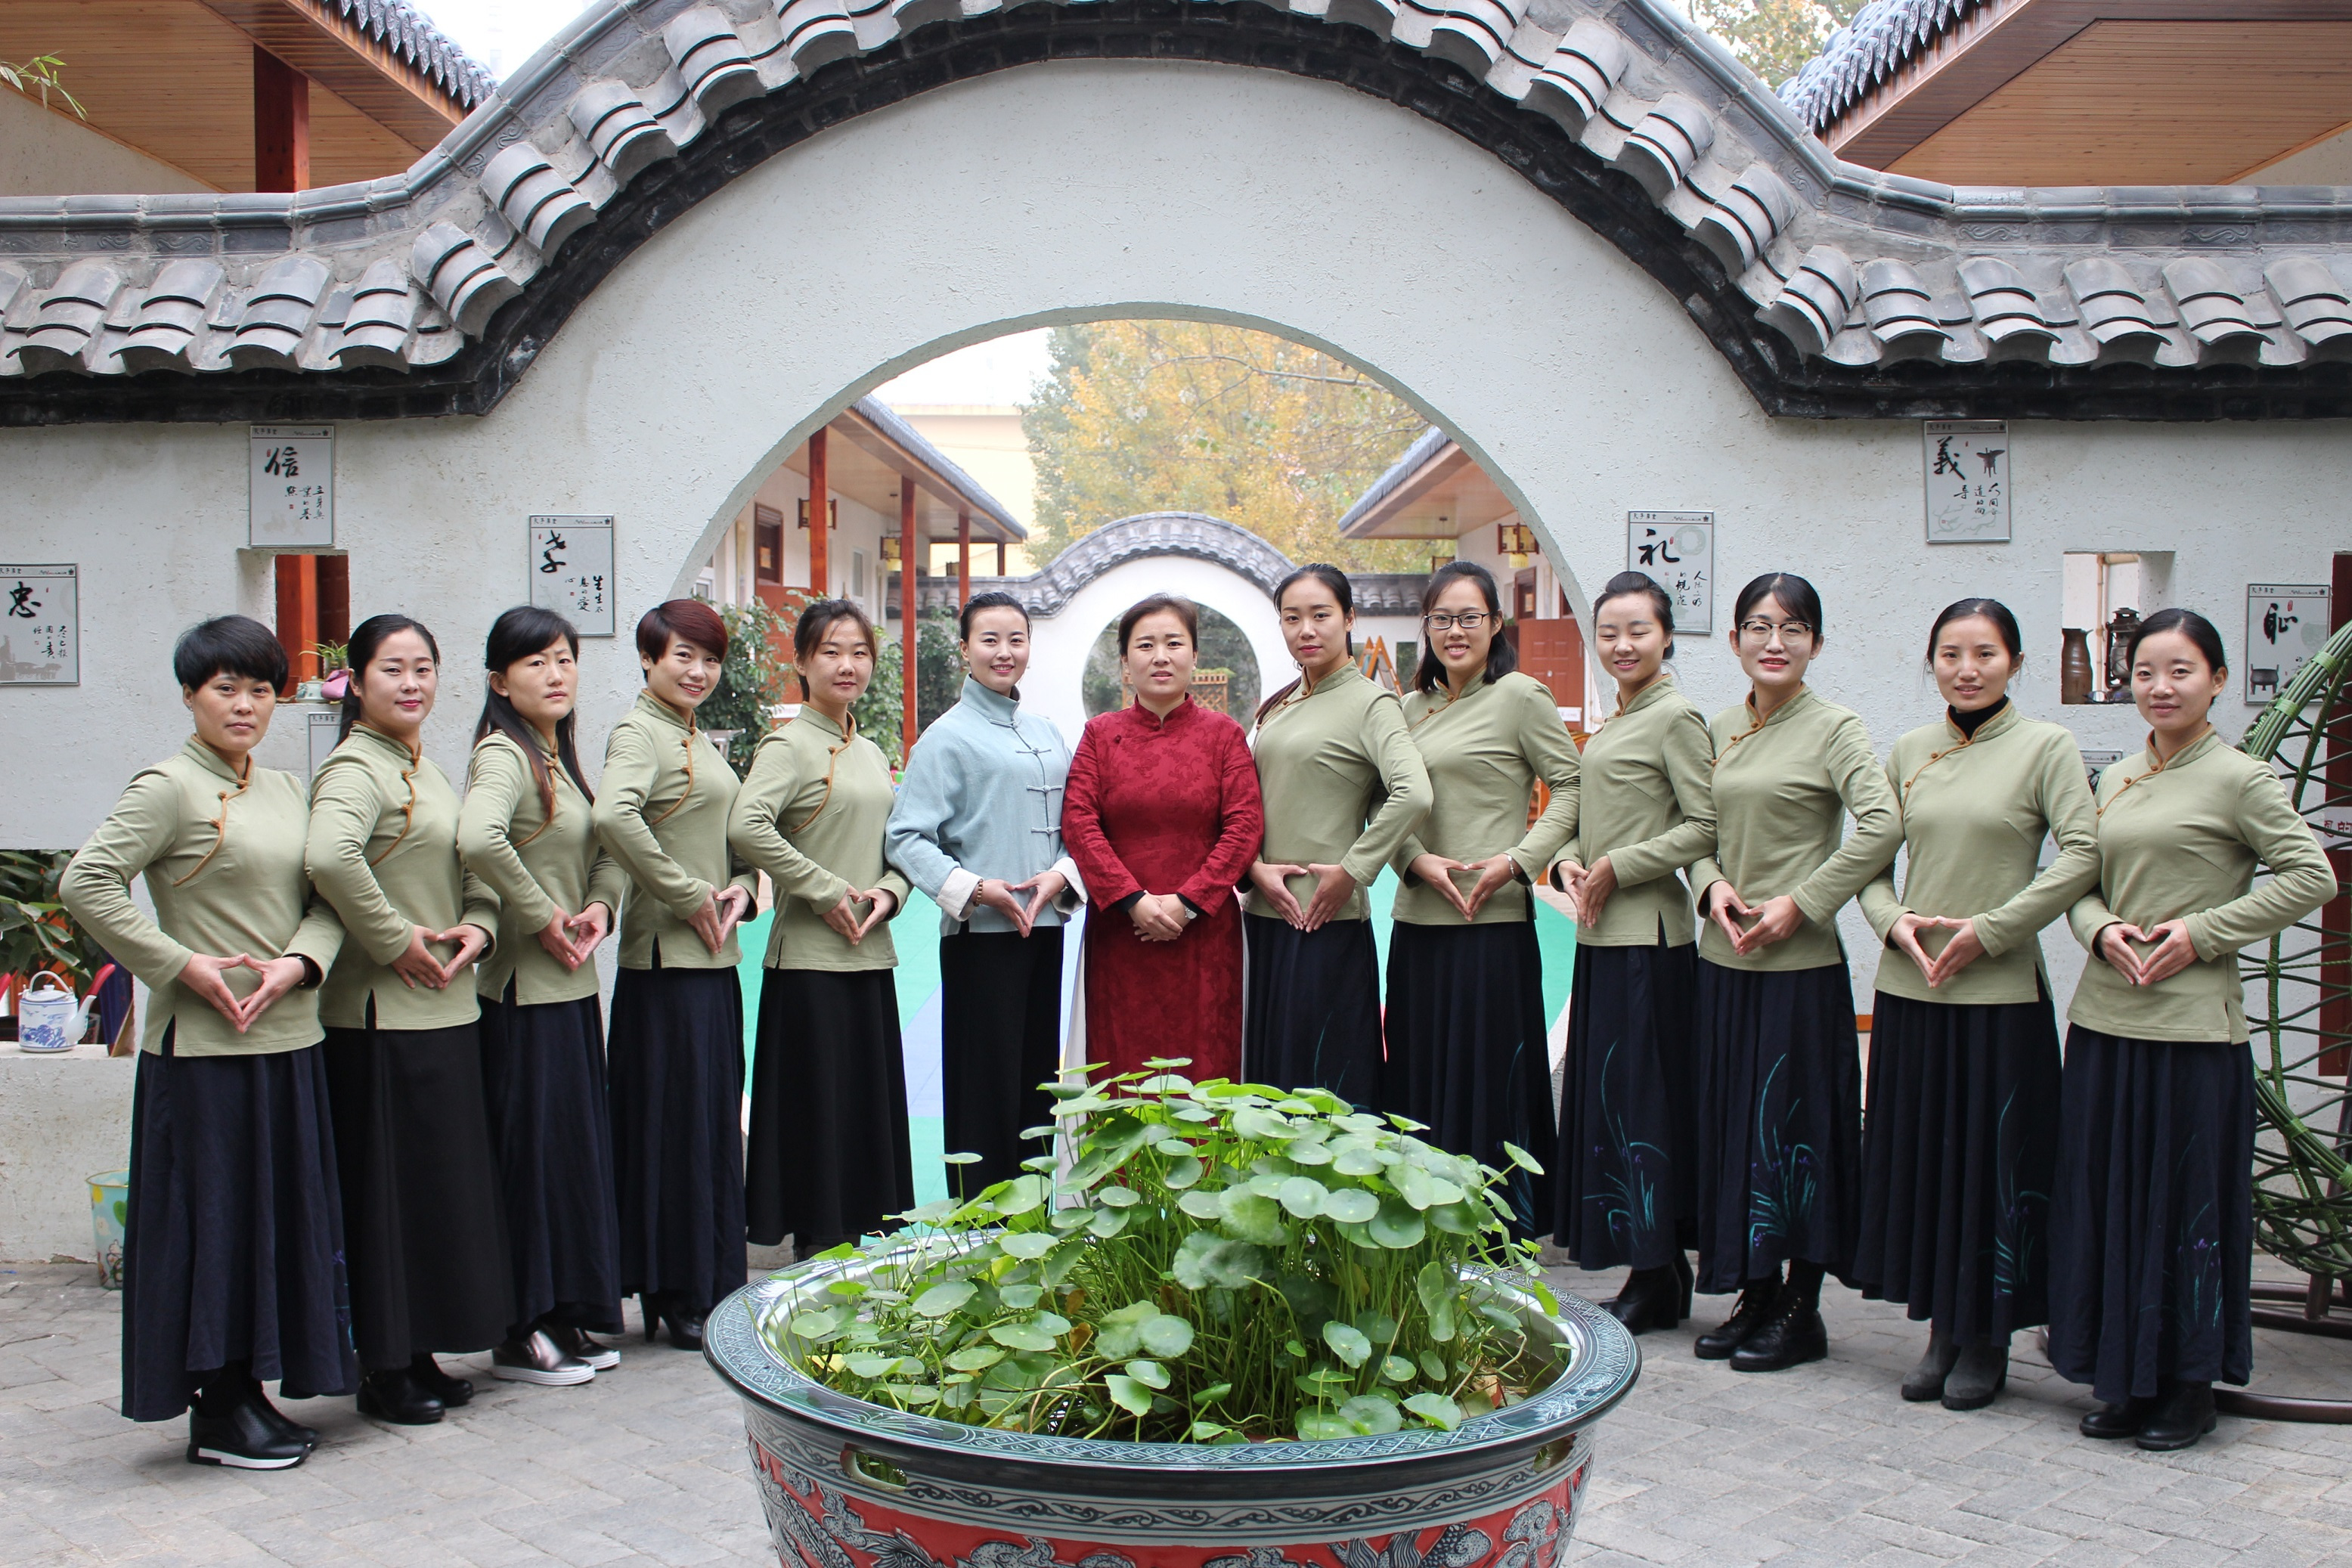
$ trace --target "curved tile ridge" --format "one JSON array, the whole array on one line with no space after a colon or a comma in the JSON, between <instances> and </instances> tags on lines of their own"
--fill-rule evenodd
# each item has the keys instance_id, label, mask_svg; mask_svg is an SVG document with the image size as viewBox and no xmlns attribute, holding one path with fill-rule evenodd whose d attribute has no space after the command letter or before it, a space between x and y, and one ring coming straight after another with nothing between
<instances>
[{"instance_id":1,"label":"curved tile ridge","mask_svg":"<svg viewBox=\"0 0 2352 1568\"><path fill-rule=\"evenodd\" d=\"M2352 189L2227 187L2146 190L1961 190L1847 164L1832 156L1785 102L1664 0L1266 0L1306 21L1365 27L1421 56L1448 91L1486 91L1570 139L1665 216L1801 355L1847 367L2026 358L2061 366L2126 363L2168 369L2238 362L2273 367L2352 355ZM825 68L899 45L921 26L1006 12L1011 0L600 0L565 28L404 175L299 194L0 199L0 384L25 376L277 369L401 371L444 363L474 339L635 180L698 142L722 116ZM1906 0L1914 23L1941 4L1945 25L1959 0Z\"/></svg>"},{"instance_id":2,"label":"curved tile ridge","mask_svg":"<svg viewBox=\"0 0 2352 1568\"><path fill-rule=\"evenodd\" d=\"M1008 584L1033 614L1049 616L1059 613L1083 587L1118 565L1143 557L1174 554L1212 562L1236 572L1270 595L1294 566L1286 555L1260 537L1223 520L1197 512L1162 511L1133 515L1109 522L1077 540L1033 577L1009 581Z\"/></svg>"}]
</instances>

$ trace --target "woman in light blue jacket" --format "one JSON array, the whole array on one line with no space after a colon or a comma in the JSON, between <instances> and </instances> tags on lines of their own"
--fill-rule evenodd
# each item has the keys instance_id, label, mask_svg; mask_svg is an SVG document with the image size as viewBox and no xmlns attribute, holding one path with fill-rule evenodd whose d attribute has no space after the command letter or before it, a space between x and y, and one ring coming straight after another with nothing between
<instances>
[{"instance_id":1,"label":"woman in light blue jacket","mask_svg":"<svg viewBox=\"0 0 2352 1568\"><path fill-rule=\"evenodd\" d=\"M1039 1089L1058 1068L1064 919L1083 894L1076 867L1064 854L1059 825L1071 752L1053 722L1020 710L1017 687L1030 656L1029 616L1011 595L991 591L973 596L960 616L961 649L968 669L960 701L925 731L908 762L887 830L887 858L942 910L942 1055L946 1150L980 1158L949 1184L972 1194L1019 1173L1023 1129L1051 1121L1051 1099Z\"/></svg>"}]
</instances>

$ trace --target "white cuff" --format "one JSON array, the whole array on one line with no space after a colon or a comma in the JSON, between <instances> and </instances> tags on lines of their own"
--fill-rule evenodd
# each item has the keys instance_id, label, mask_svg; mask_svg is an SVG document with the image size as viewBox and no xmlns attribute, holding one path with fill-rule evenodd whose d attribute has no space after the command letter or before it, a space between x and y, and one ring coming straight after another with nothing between
<instances>
[{"instance_id":1,"label":"white cuff","mask_svg":"<svg viewBox=\"0 0 2352 1568\"><path fill-rule=\"evenodd\" d=\"M936 900L942 911L950 918L960 921L969 920L982 879L968 870L959 867L949 873Z\"/></svg>"},{"instance_id":2,"label":"white cuff","mask_svg":"<svg viewBox=\"0 0 2352 1568\"><path fill-rule=\"evenodd\" d=\"M1066 855L1048 868L1064 876L1067 886L1063 896L1055 901L1055 907L1064 914L1074 912L1087 899L1086 889L1075 861Z\"/></svg>"}]
</instances>

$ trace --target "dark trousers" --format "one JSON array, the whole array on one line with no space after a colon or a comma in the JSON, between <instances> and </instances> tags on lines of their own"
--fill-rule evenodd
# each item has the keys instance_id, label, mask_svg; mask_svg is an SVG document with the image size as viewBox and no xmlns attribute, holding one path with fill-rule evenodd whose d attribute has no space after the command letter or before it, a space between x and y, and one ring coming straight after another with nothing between
<instances>
[{"instance_id":1,"label":"dark trousers","mask_svg":"<svg viewBox=\"0 0 2352 1568\"><path fill-rule=\"evenodd\" d=\"M1021 1160L1047 1151L1048 1143L1023 1142L1022 1130L1051 1122L1053 1100L1039 1086L1054 1078L1059 1063L1064 927L1038 926L1025 938L1015 932L961 932L944 938L940 944L945 1152L976 1153L979 1163L950 1169L948 1191L975 1196L990 1184L1017 1176Z\"/></svg>"}]
</instances>

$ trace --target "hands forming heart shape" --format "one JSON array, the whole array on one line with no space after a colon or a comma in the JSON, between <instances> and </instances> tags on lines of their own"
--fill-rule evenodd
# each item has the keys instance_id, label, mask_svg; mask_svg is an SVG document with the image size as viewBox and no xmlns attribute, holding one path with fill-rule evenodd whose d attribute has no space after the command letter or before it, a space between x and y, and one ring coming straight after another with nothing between
<instances>
[{"instance_id":1,"label":"hands forming heart shape","mask_svg":"<svg viewBox=\"0 0 2352 1568\"><path fill-rule=\"evenodd\" d=\"M2154 986L2186 969L2199 958L2185 921L2175 919L2145 928L2118 921L2102 929L2095 943L2099 953L2133 985Z\"/></svg>"}]
</instances>

